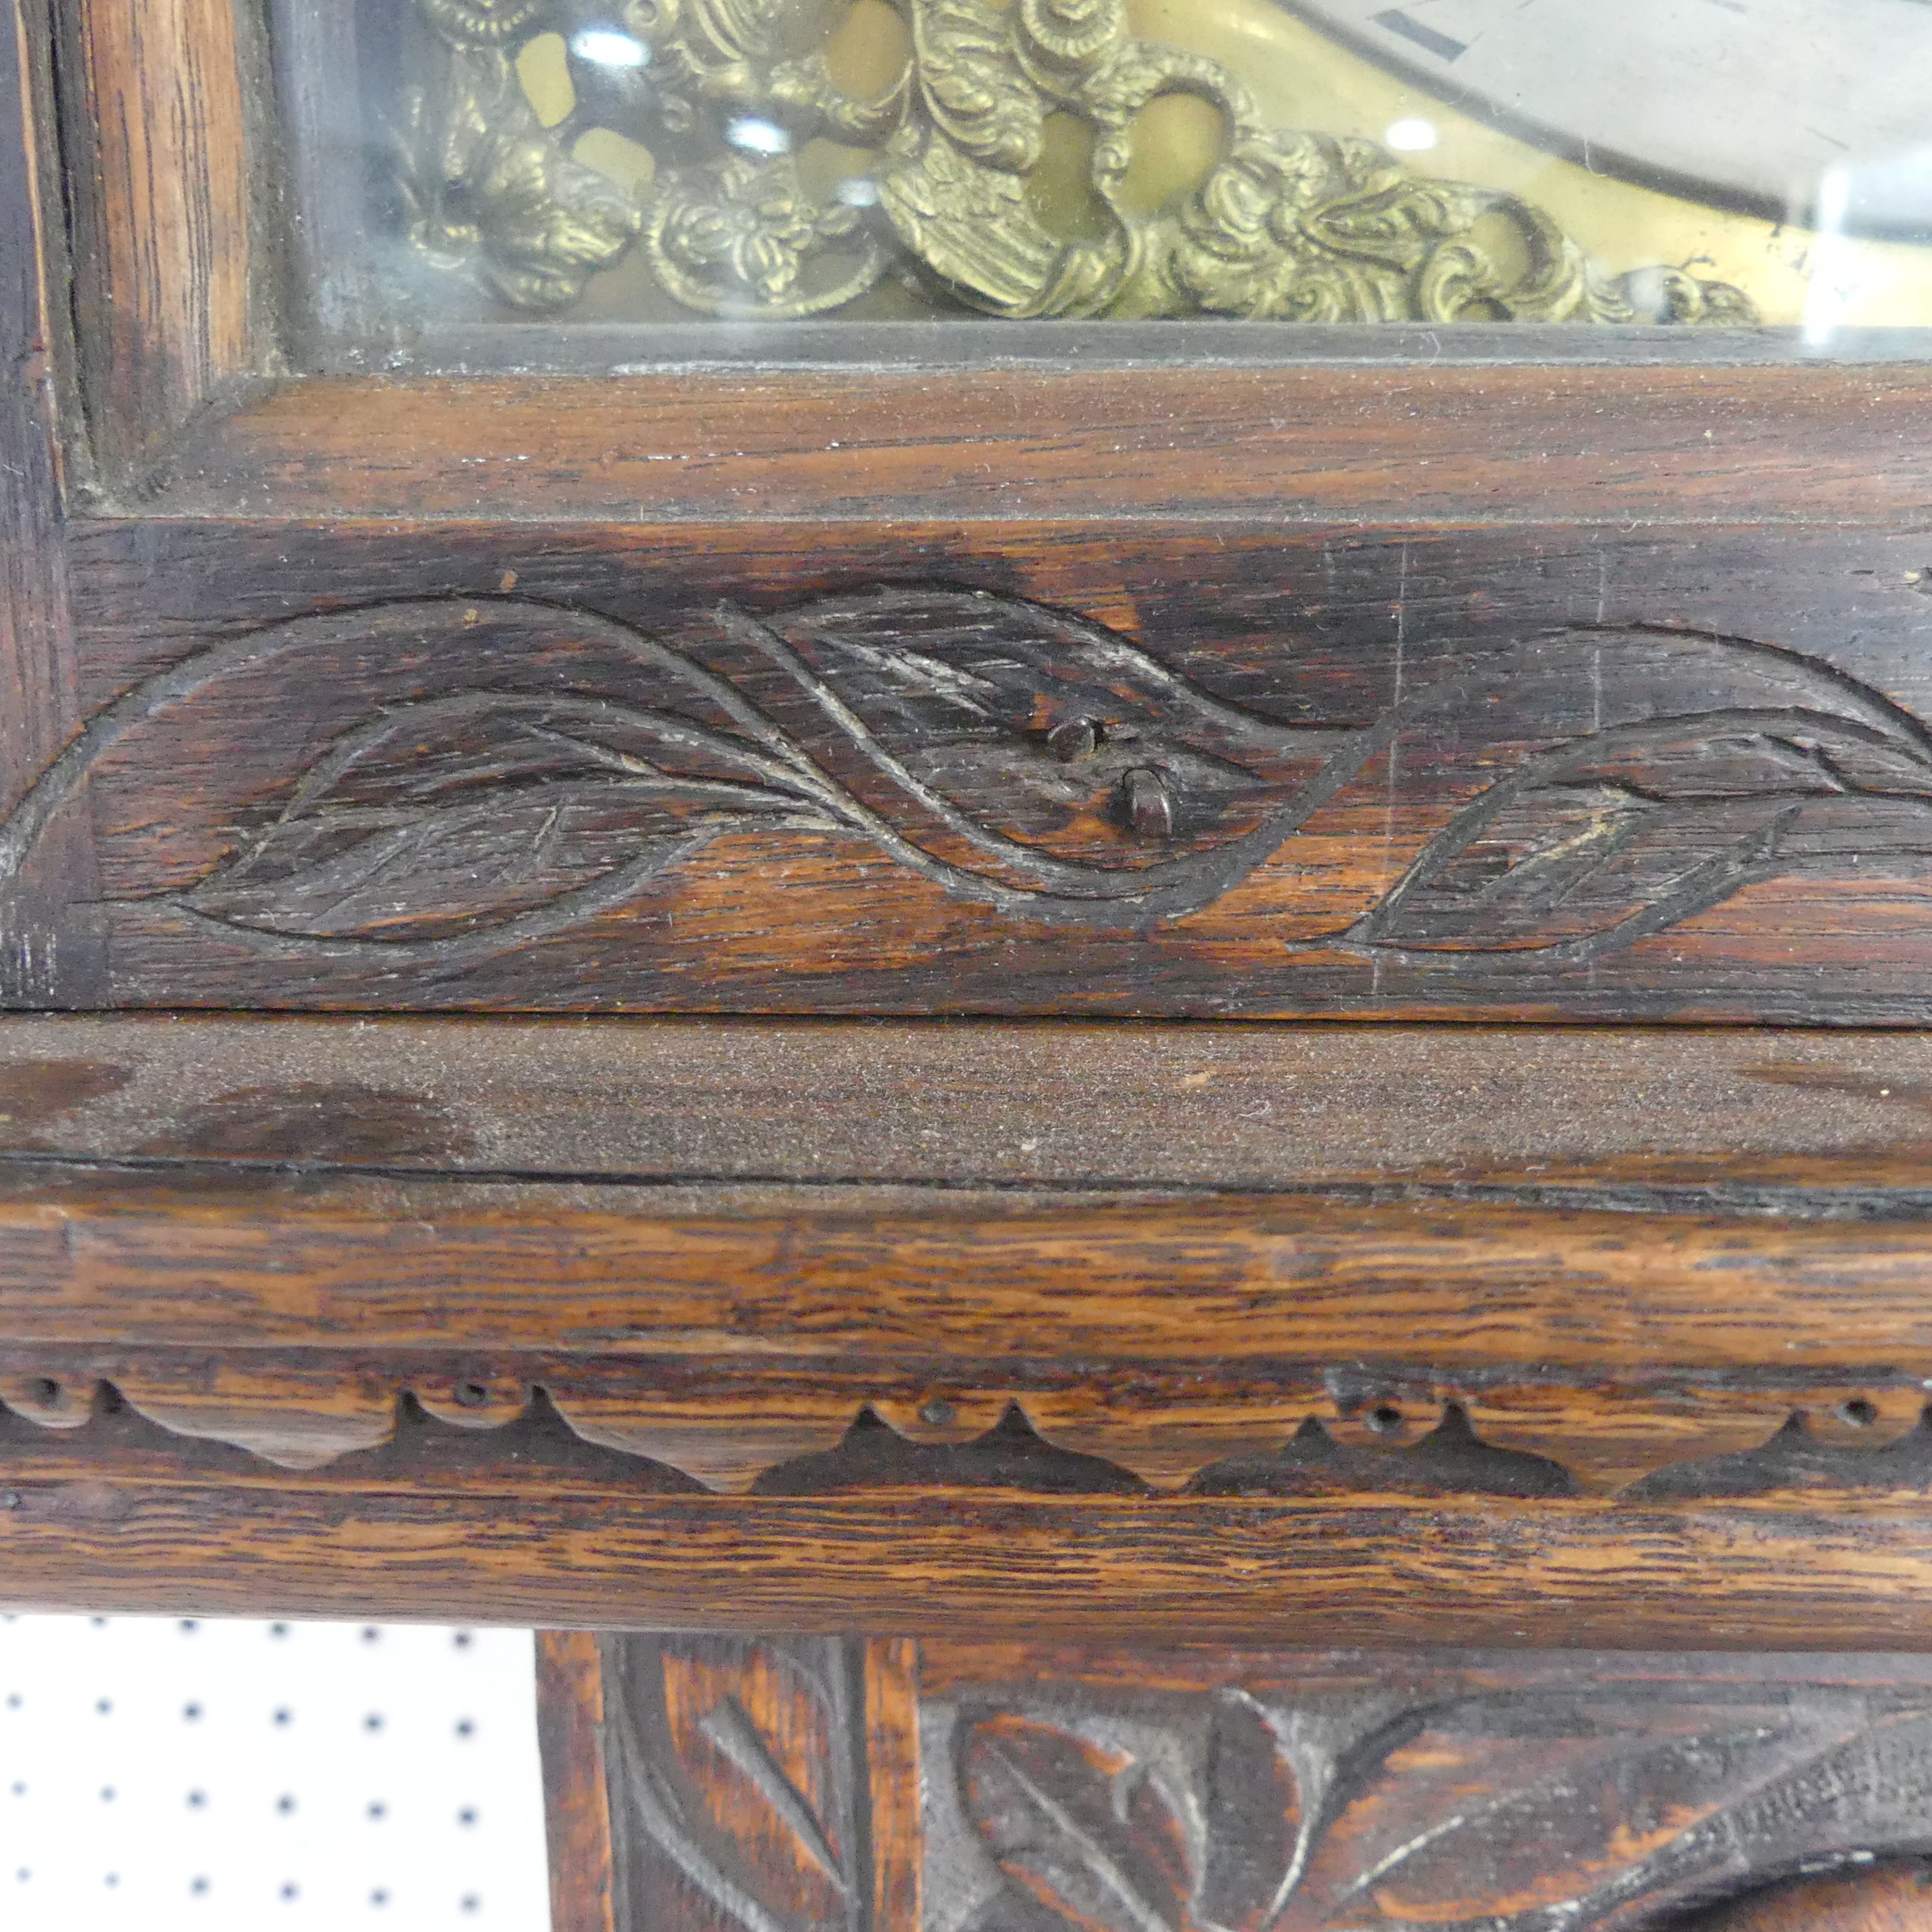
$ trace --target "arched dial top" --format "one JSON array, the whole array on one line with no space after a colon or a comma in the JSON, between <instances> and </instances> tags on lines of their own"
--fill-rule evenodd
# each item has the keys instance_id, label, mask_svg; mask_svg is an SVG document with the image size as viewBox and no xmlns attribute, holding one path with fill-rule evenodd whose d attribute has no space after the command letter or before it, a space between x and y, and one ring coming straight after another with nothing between
<instances>
[{"instance_id":1,"label":"arched dial top","mask_svg":"<svg viewBox=\"0 0 1932 1932\"><path fill-rule=\"evenodd\" d=\"M1932 223L1932 132L1924 105L1923 76L1932 64L1932 6L1925 0L1286 0L1290 9L1341 35L1468 113L1480 114L1592 164L1696 196L1806 221L1818 215L1876 232L1919 234Z\"/></svg>"}]
</instances>

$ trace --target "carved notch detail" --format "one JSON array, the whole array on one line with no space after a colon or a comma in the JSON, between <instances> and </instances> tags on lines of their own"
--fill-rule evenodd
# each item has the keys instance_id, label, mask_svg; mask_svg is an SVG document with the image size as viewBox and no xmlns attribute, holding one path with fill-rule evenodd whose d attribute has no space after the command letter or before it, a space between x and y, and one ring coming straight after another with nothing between
<instances>
[{"instance_id":1,"label":"carved notch detail","mask_svg":"<svg viewBox=\"0 0 1932 1932\"><path fill-rule=\"evenodd\" d=\"M281 1469L314 1471L384 1447L414 1412L473 1441L473 1462L515 1471L521 1451L514 1432L532 1421L674 1482L729 1493L797 1497L893 1486L1133 1496L1166 1492L1224 1500L1372 1493L1492 1495L1526 1500L1623 1492L1652 1501L1793 1488L1920 1496L1932 1483L1932 1440L1922 1387L1878 1379L1810 1388L1698 1386L1683 1376L1655 1390L1534 1382L1507 1385L1398 1374L1344 1386L1320 1375L1267 1390L1202 1391L1184 1372L1166 1389L1142 1376L1046 1388L816 1386L788 1375L766 1385L709 1376L701 1387L609 1361L525 1360L375 1368L362 1360L282 1363L155 1354L87 1364L16 1355L0 1363L0 1429L13 1418L66 1436L84 1456L102 1410L124 1407L180 1436L226 1443ZM16 1470L30 1469L33 1429L13 1430ZM509 1430L500 1455L489 1439Z\"/></svg>"}]
</instances>

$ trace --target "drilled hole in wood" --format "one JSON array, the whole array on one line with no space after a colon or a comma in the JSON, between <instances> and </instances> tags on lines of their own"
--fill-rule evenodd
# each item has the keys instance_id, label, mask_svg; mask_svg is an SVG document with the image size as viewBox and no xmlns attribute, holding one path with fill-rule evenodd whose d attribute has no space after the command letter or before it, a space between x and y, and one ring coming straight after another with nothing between
<instances>
[{"instance_id":1,"label":"drilled hole in wood","mask_svg":"<svg viewBox=\"0 0 1932 1932\"><path fill-rule=\"evenodd\" d=\"M454 1391L454 1399L459 1406L473 1408L483 1406L489 1400L489 1391L484 1383L471 1381L458 1384Z\"/></svg>"},{"instance_id":2,"label":"drilled hole in wood","mask_svg":"<svg viewBox=\"0 0 1932 1932\"><path fill-rule=\"evenodd\" d=\"M33 1378L28 1383L28 1392L32 1400L37 1405L51 1407L58 1403L62 1395L62 1384L52 1377Z\"/></svg>"},{"instance_id":3,"label":"drilled hole in wood","mask_svg":"<svg viewBox=\"0 0 1932 1932\"><path fill-rule=\"evenodd\" d=\"M948 1426L954 1421L957 1413L955 1405L944 1398L934 1397L923 1403L919 1411L920 1420L929 1426L938 1428Z\"/></svg>"},{"instance_id":4,"label":"drilled hole in wood","mask_svg":"<svg viewBox=\"0 0 1932 1932\"><path fill-rule=\"evenodd\" d=\"M1849 1399L1840 1405L1836 1412L1839 1420L1850 1427L1861 1428L1870 1427L1878 1419L1879 1412L1875 1404L1867 1398L1860 1397Z\"/></svg>"},{"instance_id":5,"label":"drilled hole in wood","mask_svg":"<svg viewBox=\"0 0 1932 1932\"><path fill-rule=\"evenodd\" d=\"M1369 1411L1365 1419L1367 1426L1377 1434L1391 1434L1401 1429L1406 1419L1402 1410L1394 1404L1384 1403L1376 1406Z\"/></svg>"}]
</instances>

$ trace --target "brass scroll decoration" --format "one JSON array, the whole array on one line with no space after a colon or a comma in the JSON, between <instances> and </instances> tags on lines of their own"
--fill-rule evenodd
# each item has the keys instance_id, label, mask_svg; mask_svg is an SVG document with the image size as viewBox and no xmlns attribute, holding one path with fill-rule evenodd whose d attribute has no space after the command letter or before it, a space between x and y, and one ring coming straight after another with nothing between
<instances>
[{"instance_id":1,"label":"brass scroll decoration","mask_svg":"<svg viewBox=\"0 0 1932 1932\"><path fill-rule=\"evenodd\" d=\"M854 99L836 85L824 51L847 0L627 0L597 15L569 0L417 0L436 47L440 75L409 94L400 170L412 238L436 260L466 266L513 307L552 313L577 301L592 273L641 246L659 285L686 309L714 316L783 320L838 310L893 275L910 278L929 298L1005 318L1217 317L1333 323L1476 320L1742 323L1756 316L1739 289L1665 266L1611 278L1543 211L1515 194L1417 174L1373 141L1266 127L1243 84L1217 61L1134 36L1120 0L895 0L909 50L897 77L875 99ZM1207 103L1222 120L1222 152L1202 180L1147 212L1125 191L1139 118L1156 101L1180 95ZM520 84L515 54L538 34L556 32L569 45L577 105L560 126L544 127ZM1046 219L1039 191L1055 122L1080 131L1093 215L1071 234ZM572 159L573 145L593 126L624 134L651 152L657 169L640 197ZM871 155L869 170L814 193L800 160L809 144L829 140Z\"/></svg>"}]
</instances>

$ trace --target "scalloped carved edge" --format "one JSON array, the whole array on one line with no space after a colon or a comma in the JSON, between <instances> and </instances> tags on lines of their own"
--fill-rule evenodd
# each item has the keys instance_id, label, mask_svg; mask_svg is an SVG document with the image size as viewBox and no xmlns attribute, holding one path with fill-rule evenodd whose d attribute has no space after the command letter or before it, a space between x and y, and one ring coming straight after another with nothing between
<instances>
[{"instance_id":1,"label":"scalloped carved edge","mask_svg":"<svg viewBox=\"0 0 1932 1932\"><path fill-rule=\"evenodd\" d=\"M488 1433L522 1419L540 1394L583 1442L676 1470L716 1493L742 1494L788 1463L835 1450L869 1413L909 1446L959 1449L982 1441L1015 1414L1046 1447L1108 1463L1156 1493L1182 1491L1214 1466L1277 1456L1310 1421L1342 1448L1387 1453L1393 1468L1444 1425L1466 1425L1466 1443L1554 1463L1583 1495L1613 1496L1661 1471L1760 1449L1795 1423L1811 1447L1876 1451L1900 1443L1928 1417L1926 1388L1893 1372L1780 1387L1718 1385L1687 1376L1646 1388L1363 1370L1347 1378L1319 1372L1260 1389L1205 1391L1141 1376L1125 1391L1093 1382L1046 1388L957 1381L812 1381L807 1374L669 1382L625 1362L512 1360L431 1369L320 1361L265 1364L233 1357L59 1357L51 1353L0 1358L0 1410L53 1432L81 1429L94 1418L103 1386L139 1415L177 1436L223 1442L287 1470L313 1470L390 1440L406 1396L441 1423Z\"/></svg>"}]
</instances>

